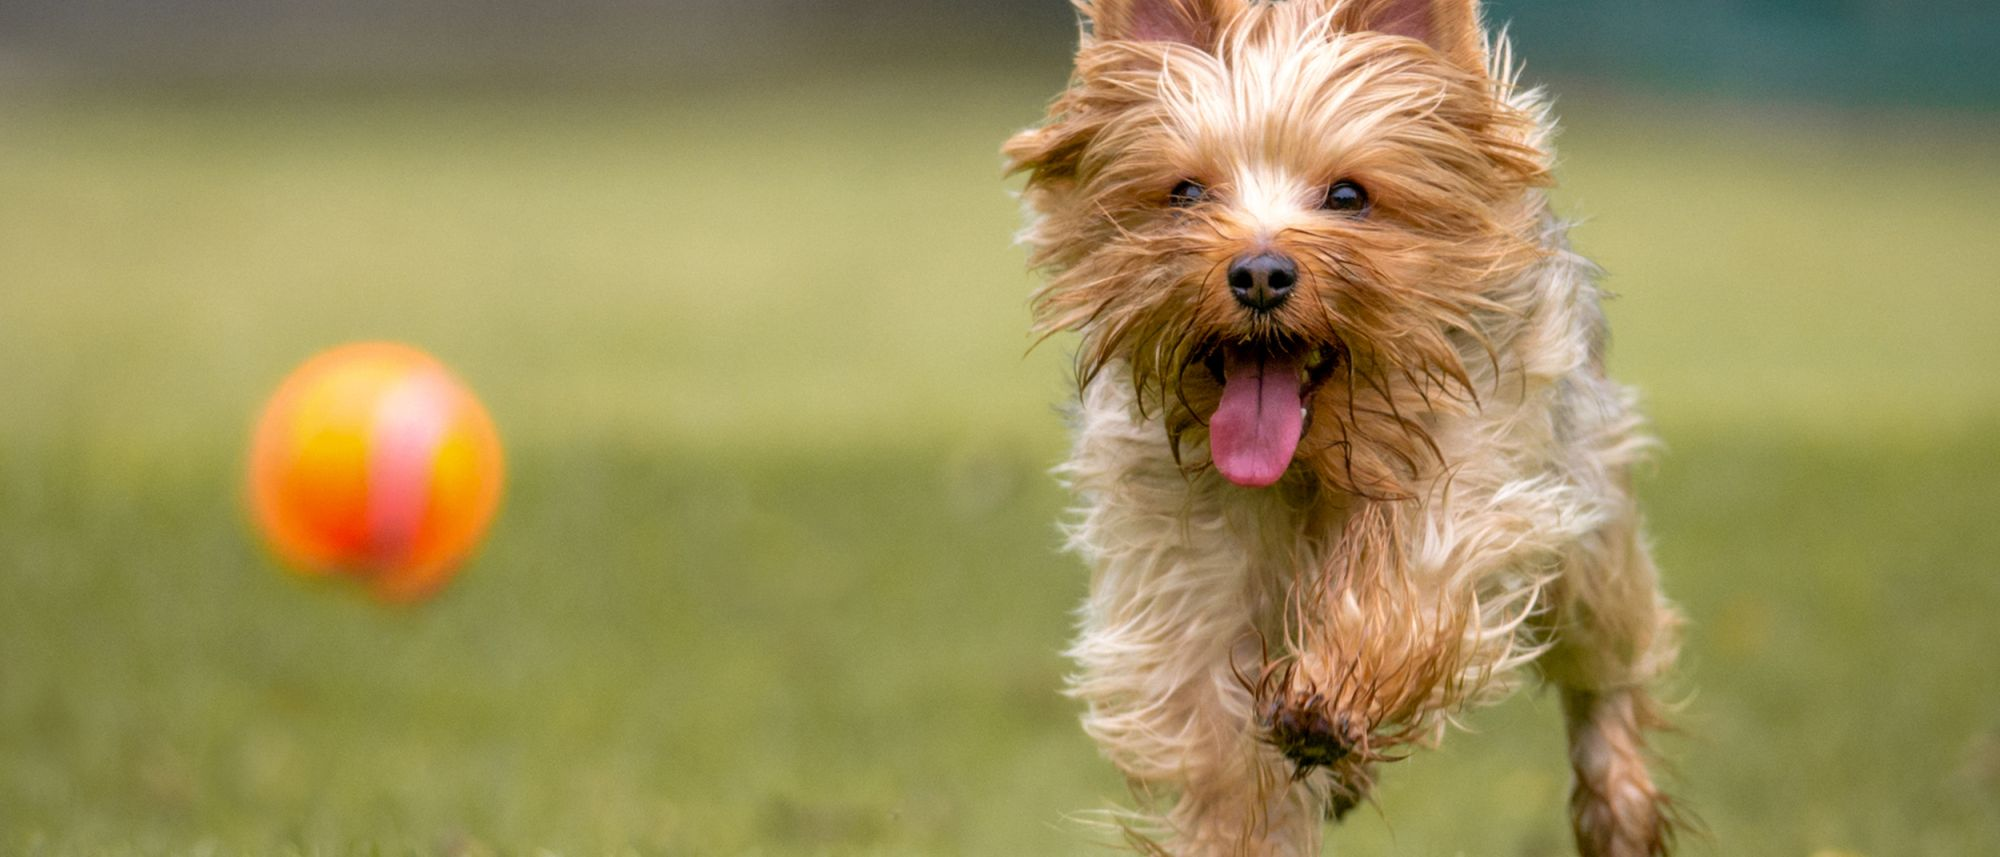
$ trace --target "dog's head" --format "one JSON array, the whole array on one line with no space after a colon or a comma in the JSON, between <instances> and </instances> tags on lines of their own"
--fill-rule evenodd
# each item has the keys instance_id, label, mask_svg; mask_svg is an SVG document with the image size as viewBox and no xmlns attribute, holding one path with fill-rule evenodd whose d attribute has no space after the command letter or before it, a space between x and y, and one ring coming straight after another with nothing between
<instances>
[{"instance_id":1,"label":"dog's head","mask_svg":"<svg viewBox=\"0 0 2000 857\"><path fill-rule=\"evenodd\" d=\"M1427 427L1437 413L1477 406L1476 362L1495 358L1486 320L1517 311L1522 274L1543 256L1538 224L1548 164L1539 142L1540 116L1509 95L1512 81L1490 74L1475 0L1079 0L1087 22L1070 87L1055 100L1043 125L1015 136L1004 149L1014 170L1028 172L1026 199L1037 217L1025 237L1050 281L1035 299L1041 331L1080 330L1079 375L1086 382L1109 367L1129 372L1143 405L1163 413L1176 456L1185 437L1205 438L1216 470L1241 486L1270 486L1295 467L1358 494L1399 495L1437 456Z\"/></svg>"}]
</instances>

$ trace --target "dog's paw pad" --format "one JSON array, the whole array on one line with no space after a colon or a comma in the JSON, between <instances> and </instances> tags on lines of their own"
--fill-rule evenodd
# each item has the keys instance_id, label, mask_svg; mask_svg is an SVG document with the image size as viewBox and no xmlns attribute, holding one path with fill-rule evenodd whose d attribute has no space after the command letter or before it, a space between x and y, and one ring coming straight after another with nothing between
<instances>
[{"instance_id":1,"label":"dog's paw pad","mask_svg":"<svg viewBox=\"0 0 2000 857\"><path fill-rule=\"evenodd\" d=\"M1361 737L1348 715L1331 713L1317 696L1302 699L1274 700L1266 706L1261 721L1265 741L1277 749L1296 765L1301 775L1318 766L1331 766L1345 758L1355 749Z\"/></svg>"}]
</instances>

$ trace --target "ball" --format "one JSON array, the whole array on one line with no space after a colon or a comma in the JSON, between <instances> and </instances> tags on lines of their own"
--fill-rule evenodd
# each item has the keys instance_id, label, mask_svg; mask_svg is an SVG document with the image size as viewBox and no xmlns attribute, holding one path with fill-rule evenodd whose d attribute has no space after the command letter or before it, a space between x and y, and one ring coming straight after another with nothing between
<instances>
[{"instance_id":1,"label":"ball","mask_svg":"<svg viewBox=\"0 0 2000 857\"><path fill-rule=\"evenodd\" d=\"M482 539L497 509L502 489L504 456L489 414L470 390L435 358L407 345L375 342L344 345L312 357L283 381L257 420L249 466L249 493L256 523L276 555L309 576L343 576L359 579L385 600L414 602L444 587Z\"/></svg>"}]
</instances>

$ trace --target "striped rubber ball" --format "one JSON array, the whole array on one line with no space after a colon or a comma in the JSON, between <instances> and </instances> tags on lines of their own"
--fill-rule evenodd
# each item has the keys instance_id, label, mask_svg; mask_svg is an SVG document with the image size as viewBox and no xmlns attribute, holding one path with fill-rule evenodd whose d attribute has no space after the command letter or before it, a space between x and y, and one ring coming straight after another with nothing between
<instances>
[{"instance_id":1,"label":"striped rubber ball","mask_svg":"<svg viewBox=\"0 0 2000 857\"><path fill-rule=\"evenodd\" d=\"M257 421L250 462L250 494L256 522L275 552L288 564L308 575L357 577L386 600L413 602L441 589L481 540L498 506L503 478L502 450L489 415L472 393L437 360L417 349L395 343L357 343L337 347L311 358L282 382Z\"/></svg>"}]
</instances>

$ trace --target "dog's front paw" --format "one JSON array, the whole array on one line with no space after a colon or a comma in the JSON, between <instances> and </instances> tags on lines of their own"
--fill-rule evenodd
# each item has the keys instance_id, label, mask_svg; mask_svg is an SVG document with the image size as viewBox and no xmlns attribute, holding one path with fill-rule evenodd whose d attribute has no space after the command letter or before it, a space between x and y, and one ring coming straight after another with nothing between
<instances>
[{"instance_id":1,"label":"dog's front paw","mask_svg":"<svg viewBox=\"0 0 2000 857\"><path fill-rule=\"evenodd\" d=\"M1349 714L1330 711L1326 700L1318 693L1300 694L1281 692L1267 699L1260 713L1260 727L1264 740L1294 763L1298 775L1302 776L1319 766L1333 766L1349 756L1362 742L1364 733Z\"/></svg>"}]
</instances>

